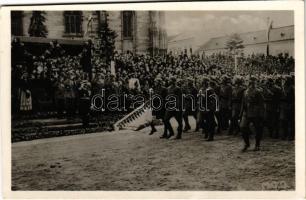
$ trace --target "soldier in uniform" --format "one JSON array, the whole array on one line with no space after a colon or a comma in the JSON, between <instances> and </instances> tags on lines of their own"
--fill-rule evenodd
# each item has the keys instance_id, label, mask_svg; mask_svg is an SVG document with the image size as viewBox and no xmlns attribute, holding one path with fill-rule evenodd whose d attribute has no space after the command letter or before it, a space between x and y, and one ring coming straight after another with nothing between
<instances>
[{"instance_id":1,"label":"soldier in uniform","mask_svg":"<svg viewBox=\"0 0 306 200\"><path fill-rule=\"evenodd\" d=\"M294 102L295 104L294 84L294 78L290 77L285 77L283 81L282 93L281 97L280 110L280 121L282 132L283 130L282 139L294 140L295 124L295 114L294 116L295 109Z\"/></svg>"},{"instance_id":2,"label":"soldier in uniform","mask_svg":"<svg viewBox=\"0 0 306 200\"><path fill-rule=\"evenodd\" d=\"M265 86L263 91L264 105L264 122L266 127L268 128L269 132L271 138L277 138L277 128L276 130L278 118L279 103L280 95L279 91L281 91L276 87L278 86L274 86L274 82L272 78L267 78Z\"/></svg>"},{"instance_id":3,"label":"soldier in uniform","mask_svg":"<svg viewBox=\"0 0 306 200\"><path fill-rule=\"evenodd\" d=\"M206 123L206 128L205 137L207 140L205 141L212 141L214 140L215 128L217 124L216 123L215 113L218 109L217 105L218 103L218 98L216 94L214 89L215 87L216 86L214 81L210 80L205 94L206 96L206 110L204 115L204 119Z\"/></svg>"},{"instance_id":4,"label":"soldier in uniform","mask_svg":"<svg viewBox=\"0 0 306 200\"><path fill-rule=\"evenodd\" d=\"M164 103L165 105L165 100L167 93L167 88L164 87L162 83L162 79L160 78L156 78L154 81L155 86L153 91L152 100L151 98L152 108L152 115L155 116L156 119L160 119L163 121L164 125L164 132L161 138L166 138L167 136L167 134L165 125L164 121L165 109ZM151 130L150 135L152 135L155 131L156 133L156 128L155 128L153 120L152 121L150 125L151 125Z\"/></svg>"},{"instance_id":5,"label":"soldier in uniform","mask_svg":"<svg viewBox=\"0 0 306 200\"><path fill-rule=\"evenodd\" d=\"M185 98L183 116L185 126L183 131L186 132L191 129L188 118L189 115L192 115L195 119L196 120L197 118L196 105L195 105L197 101L197 91L193 84L193 80L189 78L188 80L187 78L187 84L186 86L183 90L183 92L186 98ZM196 128L197 130L197 127Z\"/></svg>"},{"instance_id":6,"label":"soldier in uniform","mask_svg":"<svg viewBox=\"0 0 306 200\"><path fill-rule=\"evenodd\" d=\"M204 134L208 137L207 131L207 127L205 119L205 111L202 107L206 105L205 98L205 94L208 87L209 78L205 77L202 79L201 88L199 90L199 95L200 95L197 102L198 111L197 114L197 123L199 128L202 128L202 134ZM201 110L200 108L201 105Z\"/></svg>"},{"instance_id":7,"label":"soldier in uniform","mask_svg":"<svg viewBox=\"0 0 306 200\"><path fill-rule=\"evenodd\" d=\"M225 76L222 79L220 94L220 128L223 130L227 130L229 126L229 122L231 114L230 110L231 104L232 92L232 88L230 84L229 77Z\"/></svg>"},{"instance_id":8,"label":"soldier in uniform","mask_svg":"<svg viewBox=\"0 0 306 200\"><path fill-rule=\"evenodd\" d=\"M250 77L247 89L245 91L242 99L242 103L240 115L241 120L240 125L241 130L242 134L245 144L244 148L242 150L243 152L247 150L250 146L249 137L250 131L249 126L252 122L255 128L255 136L256 142L254 150L256 151L260 150L260 142L262 137L263 125L263 114L262 116L264 106L263 103L263 98L261 92L257 89L256 84L256 80L254 77Z\"/></svg>"},{"instance_id":9,"label":"soldier in uniform","mask_svg":"<svg viewBox=\"0 0 306 200\"><path fill-rule=\"evenodd\" d=\"M169 135L167 135L167 139L171 138L174 134L173 129L171 125L170 120L173 116L175 118L178 124L177 134L176 139L181 139L182 135L182 107L181 103L182 93L181 88L179 88L177 84L180 81L173 76L171 77L170 78L170 85L167 89L167 94L165 107L166 109L164 120L165 126L167 131L169 131Z\"/></svg>"},{"instance_id":10,"label":"soldier in uniform","mask_svg":"<svg viewBox=\"0 0 306 200\"><path fill-rule=\"evenodd\" d=\"M232 94L231 106L232 110L231 115L231 122L229 130L229 135L234 134L236 135L240 130L239 124L238 119L239 121L239 116L241 107L242 99L245 88L243 86L243 80L240 78L236 77L236 78L234 81L234 86ZM237 132L234 132L235 131Z\"/></svg>"}]
</instances>

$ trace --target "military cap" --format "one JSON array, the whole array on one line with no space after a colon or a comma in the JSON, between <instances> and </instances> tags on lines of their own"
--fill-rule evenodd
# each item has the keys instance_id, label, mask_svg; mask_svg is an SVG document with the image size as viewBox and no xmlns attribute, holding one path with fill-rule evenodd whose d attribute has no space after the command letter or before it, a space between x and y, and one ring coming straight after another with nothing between
<instances>
[{"instance_id":1,"label":"military cap","mask_svg":"<svg viewBox=\"0 0 306 200\"><path fill-rule=\"evenodd\" d=\"M172 76L169 77L169 80L174 81L176 81L176 77L172 75Z\"/></svg>"},{"instance_id":2,"label":"military cap","mask_svg":"<svg viewBox=\"0 0 306 200\"><path fill-rule=\"evenodd\" d=\"M222 83L228 83L230 79L227 75L224 75L224 77L223 75L221 79Z\"/></svg>"},{"instance_id":3,"label":"military cap","mask_svg":"<svg viewBox=\"0 0 306 200\"><path fill-rule=\"evenodd\" d=\"M161 82L163 80L159 77L157 77L157 79L156 77L154 81L157 82Z\"/></svg>"},{"instance_id":4,"label":"military cap","mask_svg":"<svg viewBox=\"0 0 306 200\"><path fill-rule=\"evenodd\" d=\"M243 81L240 77L235 77L234 80L234 84L236 84L240 85L244 82Z\"/></svg>"}]
</instances>

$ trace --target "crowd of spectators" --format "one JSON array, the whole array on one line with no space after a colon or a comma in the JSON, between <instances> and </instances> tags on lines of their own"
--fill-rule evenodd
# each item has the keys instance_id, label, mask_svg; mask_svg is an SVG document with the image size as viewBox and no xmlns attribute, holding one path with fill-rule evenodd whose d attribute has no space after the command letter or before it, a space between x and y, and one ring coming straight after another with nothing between
<instances>
[{"instance_id":1,"label":"crowd of spectators","mask_svg":"<svg viewBox=\"0 0 306 200\"><path fill-rule=\"evenodd\" d=\"M91 75L83 71L81 61L82 55L70 55L65 52L58 43L52 42L47 50L41 55L34 56L27 52L23 44L19 40L14 40L12 44L12 97L13 113L36 113L48 111L54 111L60 116L74 116L77 111L79 92L80 88L85 87L90 90L91 95L101 92L102 87L111 93L119 93L146 94L153 85L156 78L160 78L166 82L171 75L183 80L191 77L196 83L199 78L203 76L221 76L225 74L231 77L235 75L239 75L243 76L253 74L288 74L294 71L294 58L281 54L277 56L253 55L238 58L235 66L235 59L227 55L216 54L209 56L202 56L196 55L188 56L183 54L175 57L170 53L162 56L136 55L130 52L124 53L119 53L115 52L111 63L107 63L105 59L93 53L91 61L92 65ZM131 85L130 80L138 80Z\"/></svg>"}]
</instances>

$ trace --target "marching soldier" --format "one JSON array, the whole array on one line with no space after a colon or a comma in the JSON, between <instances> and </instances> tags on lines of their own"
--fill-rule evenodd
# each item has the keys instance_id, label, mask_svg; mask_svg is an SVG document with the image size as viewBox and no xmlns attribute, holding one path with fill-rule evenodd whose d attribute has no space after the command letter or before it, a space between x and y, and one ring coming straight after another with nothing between
<instances>
[{"instance_id":1,"label":"marching soldier","mask_svg":"<svg viewBox=\"0 0 306 200\"><path fill-rule=\"evenodd\" d=\"M243 86L243 80L240 78L236 78L234 81L234 86L232 94L231 109L232 107L231 118L231 122L229 130L229 134L236 134L240 131L239 122L238 123L240 111L241 107L242 99L245 88ZM235 131L237 132L234 132Z\"/></svg>"},{"instance_id":2,"label":"marching soldier","mask_svg":"<svg viewBox=\"0 0 306 200\"><path fill-rule=\"evenodd\" d=\"M206 122L206 129L205 138L207 138L206 142L207 141L212 141L214 140L215 128L217 124L216 123L215 113L218 109L217 105L218 103L218 98L216 94L214 89L215 85L215 83L214 81L210 81L206 90L206 109L205 113L204 118Z\"/></svg>"},{"instance_id":3,"label":"marching soldier","mask_svg":"<svg viewBox=\"0 0 306 200\"><path fill-rule=\"evenodd\" d=\"M184 105L183 117L185 125L185 127L183 131L186 132L191 129L188 118L189 115L192 115L195 119L195 120L197 119L196 105L195 105L197 101L197 91L193 84L193 80L189 78L188 80L187 78L187 85L184 89L183 91L185 96L185 101L183 107ZM197 127L196 128L197 130Z\"/></svg>"},{"instance_id":4,"label":"marching soldier","mask_svg":"<svg viewBox=\"0 0 306 200\"><path fill-rule=\"evenodd\" d=\"M248 86L244 93L242 100L242 103L240 115L241 123L240 121L240 126L245 144L244 148L242 150L244 153L250 146L249 137L250 131L249 127L250 123L253 123L255 128L255 136L256 142L255 146L254 151L256 151L260 150L260 142L262 137L263 117L262 115L263 111L263 98L261 92L257 89L256 84L256 80L254 77L250 77Z\"/></svg>"},{"instance_id":5,"label":"marching soldier","mask_svg":"<svg viewBox=\"0 0 306 200\"><path fill-rule=\"evenodd\" d=\"M160 119L163 121L164 125L164 132L161 138L166 138L167 136L166 128L165 125L164 121L165 109L165 100L167 93L167 88L164 87L161 78L156 78L154 82L155 84L154 93L151 100L152 105L151 107L152 111L152 115L155 116L156 119ZM150 125L151 125L151 130L150 135L154 134L155 131L156 133L156 128L155 128L153 120L152 121Z\"/></svg>"},{"instance_id":6,"label":"marching soldier","mask_svg":"<svg viewBox=\"0 0 306 200\"><path fill-rule=\"evenodd\" d=\"M229 77L225 76L224 76L222 80L220 94L220 128L223 130L227 130L229 125L229 121L231 114L230 115L232 92L232 88L230 84Z\"/></svg>"},{"instance_id":7,"label":"marching soldier","mask_svg":"<svg viewBox=\"0 0 306 200\"><path fill-rule=\"evenodd\" d=\"M171 138L174 134L173 129L171 125L170 120L173 116L175 118L178 124L177 135L175 139L181 139L182 131L182 108L181 101L182 93L181 88L178 87L178 81L180 80L176 80L176 78L172 76L171 78L170 76L170 85L167 90L167 94L166 101L172 102L172 103L167 104L168 102L166 104L165 106L166 110L164 120L165 126L167 131L169 131L169 135L167 135L167 139Z\"/></svg>"}]
</instances>

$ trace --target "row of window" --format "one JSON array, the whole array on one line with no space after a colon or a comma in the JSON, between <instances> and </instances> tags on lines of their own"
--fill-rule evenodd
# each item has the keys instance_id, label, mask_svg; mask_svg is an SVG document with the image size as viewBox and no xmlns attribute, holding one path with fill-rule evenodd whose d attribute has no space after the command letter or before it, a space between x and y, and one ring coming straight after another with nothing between
<instances>
[{"instance_id":1,"label":"row of window","mask_svg":"<svg viewBox=\"0 0 306 200\"><path fill-rule=\"evenodd\" d=\"M64 12L65 34L68 35L82 35L82 12L80 11L66 11ZM12 35L14 35L18 36L23 35L23 15L22 11L12 11L11 14L11 31ZM132 38L133 34L133 30L134 12L130 11L123 11L122 15L123 35L124 38Z\"/></svg>"}]
</instances>

